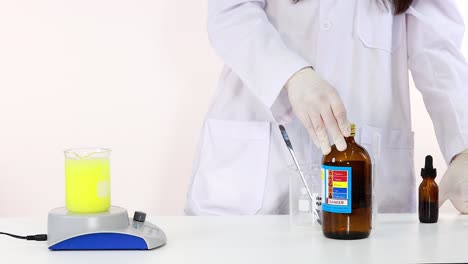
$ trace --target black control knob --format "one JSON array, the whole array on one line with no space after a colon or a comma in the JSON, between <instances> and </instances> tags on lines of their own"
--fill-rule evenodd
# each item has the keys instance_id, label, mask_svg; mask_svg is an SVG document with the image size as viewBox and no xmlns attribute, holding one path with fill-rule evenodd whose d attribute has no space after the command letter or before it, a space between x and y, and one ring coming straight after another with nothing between
<instances>
[{"instance_id":1,"label":"black control knob","mask_svg":"<svg viewBox=\"0 0 468 264\"><path fill-rule=\"evenodd\" d=\"M143 222L141 223L145 222L146 217L146 213L139 211L135 211L134 213L133 220L139 222Z\"/></svg>"}]
</instances>

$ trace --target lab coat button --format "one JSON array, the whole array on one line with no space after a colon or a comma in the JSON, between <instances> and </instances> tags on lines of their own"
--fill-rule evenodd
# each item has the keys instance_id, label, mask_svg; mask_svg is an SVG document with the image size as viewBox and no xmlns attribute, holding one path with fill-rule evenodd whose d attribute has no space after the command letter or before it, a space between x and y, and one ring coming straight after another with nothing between
<instances>
[{"instance_id":1,"label":"lab coat button","mask_svg":"<svg viewBox=\"0 0 468 264\"><path fill-rule=\"evenodd\" d=\"M322 24L322 30L325 31L329 31L331 29L332 25L331 21L329 20L324 20Z\"/></svg>"}]
</instances>

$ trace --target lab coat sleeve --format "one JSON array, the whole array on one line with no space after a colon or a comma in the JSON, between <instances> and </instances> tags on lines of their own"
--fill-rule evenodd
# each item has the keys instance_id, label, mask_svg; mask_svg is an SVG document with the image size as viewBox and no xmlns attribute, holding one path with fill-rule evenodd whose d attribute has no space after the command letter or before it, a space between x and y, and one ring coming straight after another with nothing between
<instances>
[{"instance_id":1,"label":"lab coat sleeve","mask_svg":"<svg viewBox=\"0 0 468 264\"><path fill-rule=\"evenodd\" d=\"M305 67L310 66L308 62L286 46L276 29L270 22L265 12L265 0L208 0L208 32L211 44L216 52L242 81L245 85L264 105L270 109L276 121L282 123L290 120L292 115L286 91L282 88L290 77L296 72Z\"/></svg>"},{"instance_id":2,"label":"lab coat sleeve","mask_svg":"<svg viewBox=\"0 0 468 264\"><path fill-rule=\"evenodd\" d=\"M408 66L411 72L416 86L422 94L426 108L432 120L439 145L447 163L457 154L468 148L468 65L460 50L464 32L464 22L457 8L455 0L415 0L406 14L407 24Z\"/></svg>"}]
</instances>

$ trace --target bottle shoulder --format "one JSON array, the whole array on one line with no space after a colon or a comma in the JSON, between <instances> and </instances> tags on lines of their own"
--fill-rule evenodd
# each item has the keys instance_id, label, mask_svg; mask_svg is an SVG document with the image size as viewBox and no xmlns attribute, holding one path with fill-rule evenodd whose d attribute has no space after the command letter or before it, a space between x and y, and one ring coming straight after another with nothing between
<instances>
[{"instance_id":1,"label":"bottle shoulder","mask_svg":"<svg viewBox=\"0 0 468 264\"><path fill-rule=\"evenodd\" d=\"M428 178L424 178L420 185L420 188L437 188L438 190L438 186L434 179Z\"/></svg>"},{"instance_id":2,"label":"bottle shoulder","mask_svg":"<svg viewBox=\"0 0 468 264\"><path fill-rule=\"evenodd\" d=\"M331 152L327 155L323 157L322 162L324 163L328 162L341 161L347 160L345 161L362 161L366 162L371 163L371 158L369 154L365 148L356 143L350 143L352 144L348 144L347 149L344 151L339 151L334 144L331 148Z\"/></svg>"}]
</instances>

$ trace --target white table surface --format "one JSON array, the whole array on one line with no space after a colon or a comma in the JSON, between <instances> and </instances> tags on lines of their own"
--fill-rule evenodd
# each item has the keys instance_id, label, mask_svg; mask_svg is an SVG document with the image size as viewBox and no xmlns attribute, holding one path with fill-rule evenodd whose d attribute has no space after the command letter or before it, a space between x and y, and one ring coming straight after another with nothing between
<instances>
[{"instance_id":1,"label":"white table surface","mask_svg":"<svg viewBox=\"0 0 468 264\"><path fill-rule=\"evenodd\" d=\"M51 264L78 263L130 263L134 264L153 263L202 263L206 264L253 263L377 263L468 262L468 216L452 213L441 214L438 224L420 224L416 215L408 214L379 215L376 227L368 239L351 241L329 240L322 235L320 227L309 229L295 229L290 227L288 216L213 217L188 217L184 216L166 217L148 217L147 219L161 227L169 237L167 245L159 249L148 251L49 251L45 242L26 241L0 236L0 263L47 263ZM43 218L0 218L0 231L23 234L46 233L46 217Z\"/></svg>"}]
</instances>

